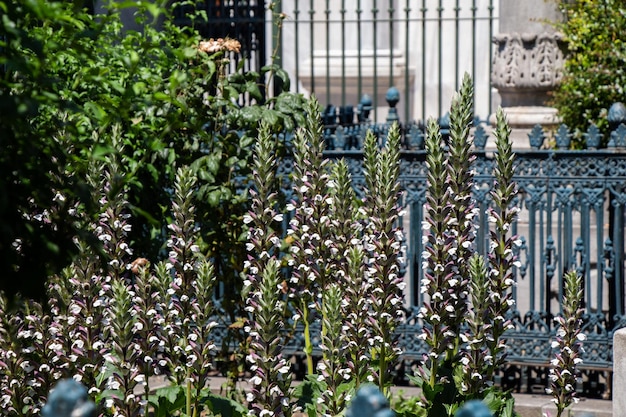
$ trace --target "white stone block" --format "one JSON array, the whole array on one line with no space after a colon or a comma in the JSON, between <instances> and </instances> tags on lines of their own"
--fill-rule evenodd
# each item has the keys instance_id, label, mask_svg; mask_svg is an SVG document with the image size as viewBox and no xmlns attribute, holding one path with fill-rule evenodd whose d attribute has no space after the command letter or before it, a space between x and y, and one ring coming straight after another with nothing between
<instances>
[{"instance_id":1,"label":"white stone block","mask_svg":"<svg viewBox=\"0 0 626 417\"><path fill-rule=\"evenodd\" d=\"M626 328L623 328L616 331L613 338L613 393L612 397L613 407L613 417L626 417Z\"/></svg>"}]
</instances>

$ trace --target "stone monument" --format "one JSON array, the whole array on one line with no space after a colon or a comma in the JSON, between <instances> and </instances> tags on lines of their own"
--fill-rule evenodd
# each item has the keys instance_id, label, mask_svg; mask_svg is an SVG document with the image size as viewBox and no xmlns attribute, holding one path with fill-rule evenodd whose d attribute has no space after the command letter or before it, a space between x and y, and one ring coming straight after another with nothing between
<instances>
[{"instance_id":1,"label":"stone monument","mask_svg":"<svg viewBox=\"0 0 626 417\"><path fill-rule=\"evenodd\" d=\"M494 37L495 49L491 80L501 97L501 105L507 116L510 125L513 131L511 137L515 148L528 148L529 144L527 135L536 123L545 127L556 126L558 122L557 110L548 105L550 91L554 89L561 80L564 57L562 36L556 30L553 23L563 19L555 1L537 0L516 1L500 0L500 33ZM492 115L492 124L496 117Z\"/></svg>"}]
</instances>

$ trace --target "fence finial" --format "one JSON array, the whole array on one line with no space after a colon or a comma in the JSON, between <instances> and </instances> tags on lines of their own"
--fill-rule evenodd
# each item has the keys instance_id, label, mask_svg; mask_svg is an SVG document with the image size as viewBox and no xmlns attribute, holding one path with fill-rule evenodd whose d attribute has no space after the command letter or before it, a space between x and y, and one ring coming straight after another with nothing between
<instances>
[{"instance_id":1,"label":"fence finial","mask_svg":"<svg viewBox=\"0 0 626 417\"><path fill-rule=\"evenodd\" d=\"M395 417L395 413L389 407L389 403L387 399L375 385L364 385L357 391L355 396L346 412L346 417Z\"/></svg>"},{"instance_id":2,"label":"fence finial","mask_svg":"<svg viewBox=\"0 0 626 417\"><path fill-rule=\"evenodd\" d=\"M459 408L455 414L455 417L493 417L492 413L489 409L486 404L481 401L477 400L472 400L467 402L460 408Z\"/></svg>"},{"instance_id":3,"label":"fence finial","mask_svg":"<svg viewBox=\"0 0 626 417\"><path fill-rule=\"evenodd\" d=\"M48 403L42 408L42 417L96 417L96 409L95 405L89 398L87 390L82 384L72 379L67 379L59 382L51 392L48 398Z\"/></svg>"},{"instance_id":4,"label":"fence finial","mask_svg":"<svg viewBox=\"0 0 626 417\"><path fill-rule=\"evenodd\" d=\"M387 92L385 98L389 106L389 111L386 120L386 122L390 124L394 122L399 122L399 117L397 111L396 106L400 99L400 95L399 90L395 87L390 87Z\"/></svg>"}]
</instances>

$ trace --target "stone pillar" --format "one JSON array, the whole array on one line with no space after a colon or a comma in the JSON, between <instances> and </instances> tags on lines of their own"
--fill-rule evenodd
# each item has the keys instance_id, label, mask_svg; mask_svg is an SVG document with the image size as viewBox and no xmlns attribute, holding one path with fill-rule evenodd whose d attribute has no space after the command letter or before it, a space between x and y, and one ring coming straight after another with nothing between
<instances>
[{"instance_id":1,"label":"stone pillar","mask_svg":"<svg viewBox=\"0 0 626 417\"><path fill-rule=\"evenodd\" d=\"M509 123L513 129L512 136L513 143L516 148L529 148L528 133L536 123L546 127L558 124L557 110L548 106L549 92L560 82L564 58L561 36L550 23L560 21L562 17L555 2L540 0L530 0L520 1L500 0L500 33L493 38L496 45L491 80L501 97L501 105L507 115ZM496 119L492 115L492 123Z\"/></svg>"},{"instance_id":2,"label":"stone pillar","mask_svg":"<svg viewBox=\"0 0 626 417\"><path fill-rule=\"evenodd\" d=\"M626 328L622 328L614 332L613 341L613 372L612 395L613 417L626 417Z\"/></svg>"}]
</instances>

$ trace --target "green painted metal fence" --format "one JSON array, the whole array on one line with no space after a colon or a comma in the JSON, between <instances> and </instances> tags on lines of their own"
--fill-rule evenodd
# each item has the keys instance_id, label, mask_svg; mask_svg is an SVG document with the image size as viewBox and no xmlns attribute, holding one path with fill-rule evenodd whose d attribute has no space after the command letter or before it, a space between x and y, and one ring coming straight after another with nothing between
<instances>
[{"instance_id":1,"label":"green painted metal fence","mask_svg":"<svg viewBox=\"0 0 626 417\"><path fill-rule=\"evenodd\" d=\"M588 398L609 395L613 359L612 340L614 331L626 326L626 240L626 113L619 119L611 122L613 131L609 138L602 138L593 124L586 132L586 150L568 150L572 134L564 124L552 133L537 125L529 135L530 149L516 151L515 179L519 192L516 204L521 211L510 232L520 238L521 246L514 251L520 263L514 270L516 284L511 291L515 302L510 315L514 328L506 333L508 349L508 365L500 372L501 384L517 391L542 394L548 385L549 363L554 354L551 342L556 336L555 316L562 313L563 277L566 271L574 269L582 276L584 297L583 331L587 337L579 389ZM400 164L400 181L406 214L401 223L405 231L407 247L405 277L408 286L405 294L406 314L397 330L406 372L421 361L428 348L420 337L424 325L418 313L425 300L420 288L424 274L421 257L424 250L422 225L425 215L428 171L422 131L417 125L402 125L403 145ZM387 123L374 124L366 120L352 124L343 123L339 114L332 117L324 113L326 158L346 160L357 192L364 188L362 142L367 130L373 131L383 143L389 127ZM491 151L485 147L487 133L480 125L473 130L474 152L474 201L478 209L476 249L486 255L489 248L489 223L487 208L492 204L490 192L494 184L494 159ZM294 338L291 353L302 352L301 339ZM290 174L293 164L287 159L283 166L285 176ZM557 145L552 149L541 148L548 138ZM605 148L598 148L598 142L607 144Z\"/></svg>"}]
</instances>

